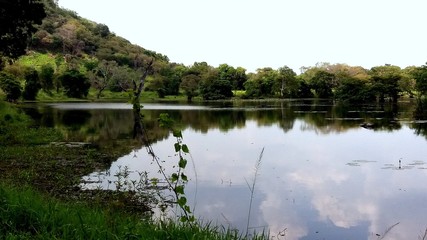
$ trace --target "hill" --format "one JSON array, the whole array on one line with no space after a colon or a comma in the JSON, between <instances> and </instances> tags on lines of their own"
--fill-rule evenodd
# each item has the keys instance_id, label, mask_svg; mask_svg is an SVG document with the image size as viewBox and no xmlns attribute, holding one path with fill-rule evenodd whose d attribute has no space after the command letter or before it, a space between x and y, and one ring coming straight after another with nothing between
<instances>
[{"instance_id":1,"label":"hill","mask_svg":"<svg viewBox=\"0 0 427 240\"><path fill-rule=\"evenodd\" d=\"M60 8L53 0L43 0L47 15L40 26L38 26L38 31L34 34L30 44L30 50L38 51L44 53L49 53L80 58L86 56L84 55L95 57L99 60L108 60L115 61L121 65L127 65L132 67L136 58L153 58L157 61L166 63L170 61L167 56L155 52L133 44L127 40L110 32L108 26L91 21L78 16L78 14L72 11Z\"/></svg>"},{"instance_id":2,"label":"hill","mask_svg":"<svg viewBox=\"0 0 427 240\"><path fill-rule=\"evenodd\" d=\"M166 94L175 95L179 93L179 83L177 78L172 76L176 67L184 67L178 64L170 63L167 56L134 44L110 31L109 27L81 17L75 12L59 7L57 1L51 0L42 0L46 14L41 23L37 22L35 33L30 36L26 53L14 61L16 55L9 58L9 64L5 64L4 71L14 76L20 83L23 92L29 91L34 93L28 94L23 93L24 100L39 100L56 99L66 97L86 97L90 89L99 99L105 89L114 92L126 92L131 88L134 80L138 80L144 70L144 66L151 62L151 69L145 85L148 90L153 86L151 90L157 90L162 96ZM41 79L29 85L28 77L32 69L36 70ZM74 89L68 89L66 84L73 80L73 86L68 86L74 88L85 88L81 92L74 94L69 94ZM21 8L15 3L8 3L2 7L7 11L8 7ZM11 77L2 76L2 82L10 82ZM81 79L81 85L76 87L76 77ZM81 75L64 74L73 70ZM15 37L14 40L19 39L25 41L23 37ZM14 88L18 89L16 83ZM123 93L116 96L123 96ZM37 91L41 89L45 91Z\"/></svg>"},{"instance_id":3,"label":"hill","mask_svg":"<svg viewBox=\"0 0 427 240\"><path fill-rule=\"evenodd\" d=\"M19 50L10 51L13 47L13 41L24 43L31 36L26 54L15 61L9 61L0 75L0 88L5 92L9 101L19 100L23 87L23 99L28 100L57 100L62 97L85 98L106 97L106 89L121 96L132 88L135 93L134 81L144 78L144 90L155 92L160 98L185 94L190 102L195 96L208 100L229 99L237 96L247 98L330 98L357 103L366 101L385 100L397 101L401 96L420 97L427 95L427 66L411 66L404 69L388 64L367 69L361 67L342 64L319 63L314 66L301 68L301 74L297 75L293 70L285 65L277 69L268 67L257 69L256 73L246 73L246 69L239 67L235 68L224 63L215 68L204 62L195 62L191 67L170 62L167 56L134 44L110 31L108 26L80 17L77 13L59 7L56 0L42 0L46 14L42 21L32 22L37 24L35 33L31 35L33 26L28 24L19 32L12 30L13 34L0 32L0 61L4 56L15 59L22 54L23 44ZM4 14L0 16L0 20L14 19L6 8L12 6L19 12L19 4L24 3L5 0L0 9Z\"/></svg>"}]
</instances>

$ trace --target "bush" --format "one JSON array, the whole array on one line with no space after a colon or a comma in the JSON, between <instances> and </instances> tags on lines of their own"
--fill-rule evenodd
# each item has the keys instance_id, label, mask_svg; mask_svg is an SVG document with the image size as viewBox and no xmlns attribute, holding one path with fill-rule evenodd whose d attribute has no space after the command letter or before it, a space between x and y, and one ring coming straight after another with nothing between
<instances>
[{"instance_id":1,"label":"bush","mask_svg":"<svg viewBox=\"0 0 427 240\"><path fill-rule=\"evenodd\" d=\"M375 99L375 95L374 93L368 84L362 80L350 78L347 78L342 80L340 86L336 89L335 96L338 100L345 101L352 103L359 103L364 102L371 101Z\"/></svg>"},{"instance_id":2,"label":"bush","mask_svg":"<svg viewBox=\"0 0 427 240\"><path fill-rule=\"evenodd\" d=\"M68 70L61 76L60 77L61 82L65 92L68 97L79 98L87 97L89 90L91 84L88 78L77 70Z\"/></svg>"},{"instance_id":3,"label":"bush","mask_svg":"<svg viewBox=\"0 0 427 240\"><path fill-rule=\"evenodd\" d=\"M214 81L202 84L202 88L201 89L203 97L203 99L208 100L230 99L233 95L232 90L232 86L230 82L226 80L214 80Z\"/></svg>"},{"instance_id":4,"label":"bush","mask_svg":"<svg viewBox=\"0 0 427 240\"><path fill-rule=\"evenodd\" d=\"M8 73L4 72L0 72L0 87L4 92L6 95L6 100L10 102L14 102L18 100L21 95L21 89L20 82L12 75Z\"/></svg>"},{"instance_id":5,"label":"bush","mask_svg":"<svg viewBox=\"0 0 427 240\"><path fill-rule=\"evenodd\" d=\"M55 71L51 64L46 64L41 67L40 78L41 84L44 91L49 92L53 89L54 85L53 78L54 80L54 73Z\"/></svg>"},{"instance_id":6,"label":"bush","mask_svg":"<svg viewBox=\"0 0 427 240\"><path fill-rule=\"evenodd\" d=\"M30 69L26 74L25 78L26 82L24 90L22 95L25 100L35 100L37 94L41 87L39 80L38 72L34 69Z\"/></svg>"}]
</instances>

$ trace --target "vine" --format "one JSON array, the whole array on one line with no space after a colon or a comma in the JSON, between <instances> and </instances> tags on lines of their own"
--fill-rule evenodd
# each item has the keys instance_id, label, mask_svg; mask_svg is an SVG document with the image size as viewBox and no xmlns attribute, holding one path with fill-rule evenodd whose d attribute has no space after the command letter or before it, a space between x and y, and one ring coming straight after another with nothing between
<instances>
[{"instance_id":1,"label":"vine","mask_svg":"<svg viewBox=\"0 0 427 240\"><path fill-rule=\"evenodd\" d=\"M185 186L188 181L188 177L185 173L188 161L185 156L190 153L189 149L187 145L183 143L183 139L182 132L174 128L174 124L172 119L170 118L168 114L164 113L160 115L158 120L160 127L166 128L171 131L173 135L176 139L176 143L174 145L174 149L179 159L178 163L175 167L177 170L173 173L169 175L166 173L166 169L164 168L160 159L155 153L151 145L145 136L147 136L146 131L142 124L142 134L145 145L148 153L159 168L159 173L164 177L167 187L173 194L174 199L173 203L177 204L178 207L182 210L182 214L180 217L180 221L184 223L188 223L191 225L195 222L195 218L187 201L185 193ZM155 186L156 184L154 181L153 183Z\"/></svg>"},{"instance_id":2,"label":"vine","mask_svg":"<svg viewBox=\"0 0 427 240\"><path fill-rule=\"evenodd\" d=\"M164 127L170 130L176 139L176 143L174 145L175 152L177 153L179 158L177 172L171 174L171 178L166 178L167 184L174 194L176 199L176 202L183 212L184 214L180 217L181 222L187 222L191 223L195 221L195 218L191 211L190 207L187 203L187 199L185 193L185 186L188 181L188 177L185 173L185 169L187 165L188 161L185 157L186 154L189 154L189 149L187 145L183 143L182 131L178 130L173 127L173 121L168 114L164 113L159 115L159 123L161 127ZM164 169L160 166L159 164L160 169ZM161 174L165 175L164 172Z\"/></svg>"}]
</instances>

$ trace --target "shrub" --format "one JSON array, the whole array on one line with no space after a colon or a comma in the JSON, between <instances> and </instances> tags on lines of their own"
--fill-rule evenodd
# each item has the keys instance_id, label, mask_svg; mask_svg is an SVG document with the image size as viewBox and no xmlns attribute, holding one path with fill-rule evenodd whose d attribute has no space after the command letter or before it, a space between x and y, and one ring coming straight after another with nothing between
<instances>
[{"instance_id":1,"label":"shrub","mask_svg":"<svg viewBox=\"0 0 427 240\"><path fill-rule=\"evenodd\" d=\"M68 97L79 98L87 97L89 90L91 84L88 78L77 70L68 70L62 75L60 77L61 82L65 92Z\"/></svg>"},{"instance_id":2,"label":"shrub","mask_svg":"<svg viewBox=\"0 0 427 240\"><path fill-rule=\"evenodd\" d=\"M10 102L14 102L20 98L21 94L21 87L19 81L12 75L8 73L4 72L0 72L0 87L4 92L6 95L6 100Z\"/></svg>"},{"instance_id":3,"label":"shrub","mask_svg":"<svg viewBox=\"0 0 427 240\"><path fill-rule=\"evenodd\" d=\"M35 69L31 69L26 73L25 78L26 82L24 90L22 95L25 100L35 100L36 97L39 90L40 90L41 86L39 79L38 73Z\"/></svg>"}]
</instances>

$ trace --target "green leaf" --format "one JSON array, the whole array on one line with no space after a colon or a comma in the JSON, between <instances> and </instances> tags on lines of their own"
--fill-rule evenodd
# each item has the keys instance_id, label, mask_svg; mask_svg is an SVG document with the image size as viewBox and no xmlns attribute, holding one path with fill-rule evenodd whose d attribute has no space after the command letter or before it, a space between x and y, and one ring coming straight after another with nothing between
<instances>
[{"instance_id":1,"label":"green leaf","mask_svg":"<svg viewBox=\"0 0 427 240\"><path fill-rule=\"evenodd\" d=\"M188 221L187 217L183 216L181 216L180 219L181 223L182 221L183 223Z\"/></svg>"},{"instance_id":2,"label":"green leaf","mask_svg":"<svg viewBox=\"0 0 427 240\"><path fill-rule=\"evenodd\" d=\"M181 179L186 182L188 181L188 177L183 173L181 173Z\"/></svg>"},{"instance_id":3,"label":"green leaf","mask_svg":"<svg viewBox=\"0 0 427 240\"><path fill-rule=\"evenodd\" d=\"M184 186L182 185L178 186L176 186L175 191L176 193L180 194L184 194Z\"/></svg>"},{"instance_id":4,"label":"green leaf","mask_svg":"<svg viewBox=\"0 0 427 240\"><path fill-rule=\"evenodd\" d=\"M173 136L177 138L182 138L182 132L179 130L173 130Z\"/></svg>"},{"instance_id":5,"label":"green leaf","mask_svg":"<svg viewBox=\"0 0 427 240\"><path fill-rule=\"evenodd\" d=\"M182 147L182 151L185 153L189 153L189 149L187 145L185 144L183 144Z\"/></svg>"},{"instance_id":6,"label":"green leaf","mask_svg":"<svg viewBox=\"0 0 427 240\"><path fill-rule=\"evenodd\" d=\"M178 175L177 173L173 173L171 177L171 181L174 182L178 181L179 176Z\"/></svg>"},{"instance_id":7,"label":"green leaf","mask_svg":"<svg viewBox=\"0 0 427 240\"><path fill-rule=\"evenodd\" d=\"M191 210L189 206L187 205L185 206L184 207L185 212L190 213L191 213Z\"/></svg>"},{"instance_id":8,"label":"green leaf","mask_svg":"<svg viewBox=\"0 0 427 240\"><path fill-rule=\"evenodd\" d=\"M180 197L178 200L178 204L182 207L184 208L185 204L186 206L187 201L186 197Z\"/></svg>"},{"instance_id":9,"label":"green leaf","mask_svg":"<svg viewBox=\"0 0 427 240\"><path fill-rule=\"evenodd\" d=\"M181 145L179 143L175 143L174 145L176 153L177 151L178 153L181 149Z\"/></svg>"},{"instance_id":10,"label":"green leaf","mask_svg":"<svg viewBox=\"0 0 427 240\"><path fill-rule=\"evenodd\" d=\"M183 158L181 158L178 165L179 165L180 168L185 169L185 168L187 164L187 160Z\"/></svg>"}]
</instances>

